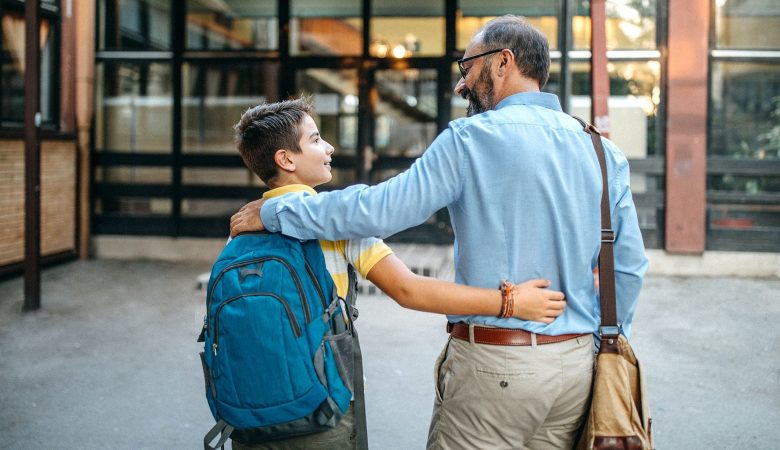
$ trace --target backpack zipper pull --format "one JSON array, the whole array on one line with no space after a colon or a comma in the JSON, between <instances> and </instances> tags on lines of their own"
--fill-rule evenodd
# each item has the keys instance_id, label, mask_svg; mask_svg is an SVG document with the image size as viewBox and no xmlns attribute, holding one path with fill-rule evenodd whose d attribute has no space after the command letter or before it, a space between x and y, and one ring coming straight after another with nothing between
<instances>
[{"instance_id":1,"label":"backpack zipper pull","mask_svg":"<svg viewBox=\"0 0 780 450\"><path fill-rule=\"evenodd\" d=\"M217 355L218 344L217 343L213 343L212 348L213 346L213 352L214 356L218 356Z\"/></svg>"}]
</instances>

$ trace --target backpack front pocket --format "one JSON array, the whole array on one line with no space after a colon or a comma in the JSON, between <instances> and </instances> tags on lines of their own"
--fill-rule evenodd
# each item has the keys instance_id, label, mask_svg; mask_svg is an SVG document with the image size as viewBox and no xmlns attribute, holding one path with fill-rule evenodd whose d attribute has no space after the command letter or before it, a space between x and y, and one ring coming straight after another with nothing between
<instances>
[{"instance_id":1,"label":"backpack front pocket","mask_svg":"<svg viewBox=\"0 0 780 450\"><path fill-rule=\"evenodd\" d=\"M311 390L316 378L311 366L311 356L308 343L302 336L301 328L295 317L289 304L283 298L271 293L251 293L231 298L220 305L215 314L214 346L215 377L226 377L230 382L216 383L221 388L216 392L220 402L239 408L254 409L271 407L291 402L303 396ZM250 336L257 336L253 339L246 339ZM233 377L233 373L242 375Z\"/></svg>"}]
</instances>

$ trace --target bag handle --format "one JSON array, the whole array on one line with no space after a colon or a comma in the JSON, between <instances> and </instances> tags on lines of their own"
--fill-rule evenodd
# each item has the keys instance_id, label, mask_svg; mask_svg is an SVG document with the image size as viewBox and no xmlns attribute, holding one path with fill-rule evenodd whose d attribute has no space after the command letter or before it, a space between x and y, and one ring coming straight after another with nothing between
<instances>
[{"instance_id":1,"label":"bag handle","mask_svg":"<svg viewBox=\"0 0 780 450\"><path fill-rule=\"evenodd\" d=\"M608 178L605 159L605 154L600 133L597 128L577 117L573 116L591 137L594 149L600 166L602 177L601 218L601 246L598 260L599 274L599 283L601 318L601 324L599 328L599 334L602 339L617 338L621 331L617 322L615 278L614 267L614 252L613 247L615 239L615 234L611 224Z\"/></svg>"}]
</instances>

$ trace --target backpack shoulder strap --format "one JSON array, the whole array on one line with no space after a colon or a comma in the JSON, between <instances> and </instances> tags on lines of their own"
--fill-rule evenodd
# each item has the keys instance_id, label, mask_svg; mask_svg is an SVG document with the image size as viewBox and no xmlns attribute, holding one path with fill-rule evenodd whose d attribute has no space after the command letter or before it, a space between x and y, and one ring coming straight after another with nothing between
<instances>
[{"instance_id":1,"label":"backpack shoulder strap","mask_svg":"<svg viewBox=\"0 0 780 450\"><path fill-rule=\"evenodd\" d=\"M345 300L347 306L349 318L353 335L353 377L354 399L354 408L356 435L356 448L359 450L368 450L368 443L366 412L362 356L357 331L354 325L354 321L358 316L358 309L355 307L357 295L357 274L355 268L350 264L348 264L348 291Z\"/></svg>"}]
</instances>

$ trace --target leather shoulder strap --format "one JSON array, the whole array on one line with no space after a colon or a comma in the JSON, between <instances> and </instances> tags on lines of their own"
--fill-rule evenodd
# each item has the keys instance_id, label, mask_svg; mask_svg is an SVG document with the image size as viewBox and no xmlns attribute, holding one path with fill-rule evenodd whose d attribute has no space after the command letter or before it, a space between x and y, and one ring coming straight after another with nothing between
<instances>
[{"instance_id":1,"label":"leather shoulder strap","mask_svg":"<svg viewBox=\"0 0 780 450\"><path fill-rule=\"evenodd\" d=\"M601 247L598 260L599 272L599 282L601 317L601 325L598 331L602 338L615 337L621 332L617 323L616 304L616 298L613 245L615 240L615 235L611 225L610 205L608 183L608 176L606 167L605 154L599 131L592 125L575 116L571 116L581 123L586 132L590 134L602 173L601 226Z\"/></svg>"}]
</instances>

